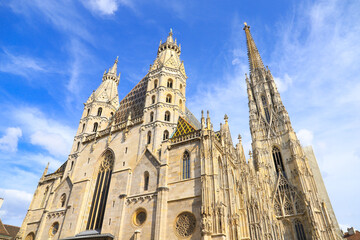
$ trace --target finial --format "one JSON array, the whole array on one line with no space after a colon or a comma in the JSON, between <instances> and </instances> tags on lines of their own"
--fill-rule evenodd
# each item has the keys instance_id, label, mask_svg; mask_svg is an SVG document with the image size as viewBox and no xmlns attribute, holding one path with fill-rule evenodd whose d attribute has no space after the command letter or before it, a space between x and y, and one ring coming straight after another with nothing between
<instances>
[{"instance_id":1,"label":"finial","mask_svg":"<svg viewBox=\"0 0 360 240\"><path fill-rule=\"evenodd\" d=\"M207 110L207 118L211 118L209 116L209 110Z\"/></svg>"},{"instance_id":2,"label":"finial","mask_svg":"<svg viewBox=\"0 0 360 240\"><path fill-rule=\"evenodd\" d=\"M240 143L242 139L242 138L240 134L238 134L238 139Z\"/></svg>"},{"instance_id":3,"label":"finial","mask_svg":"<svg viewBox=\"0 0 360 240\"><path fill-rule=\"evenodd\" d=\"M228 120L228 117L226 113L224 116L225 123L226 122L227 124Z\"/></svg>"},{"instance_id":4,"label":"finial","mask_svg":"<svg viewBox=\"0 0 360 240\"><path fill-rule=\"evenodd\" d=\"M115 62L117 63L118 62L118 58L119 58L117 55Z\"/></svg>"},{"instance_id":5,"label":"finial","mask_svg":"<svg viewBox=\"0 0 360 240\"><path fill-rule=\"evenodd\" d=\"M170 28L170 33L172 33L172 28Z\"/></svg>"},{"instance_id":6,"label":"finial","mask_svg":"<svg viewBox=\"0 0 360 240\"><path fill-rule=\"evenodd\" d=\"M204 116L204 112L205 111L201 110L201 115L202 119Z\"/></svg>"},{"instance_id":7,"label":"finial","mask_svg":"<svg viewBox=\"0 0 360 240\"><path fill-rule=\"evenodd\" d=\"M162 40L160 40L159 47L162 43Z\"/></svg>"}]
</instances>

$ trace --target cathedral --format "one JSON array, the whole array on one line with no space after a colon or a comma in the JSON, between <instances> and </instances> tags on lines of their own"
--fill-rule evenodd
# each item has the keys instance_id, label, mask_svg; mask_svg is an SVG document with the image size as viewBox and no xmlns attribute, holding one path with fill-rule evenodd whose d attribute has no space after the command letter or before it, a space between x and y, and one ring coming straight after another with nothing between
<instances>
[{"instance_id":1,"label":"cathedral","mask_svg":"<svg viewBox=\"0 0 360 240\"><path fill-rule=\"evenodd\" d=\"M143 79L120 101L118 95L120 76L117 72L117 59L111 68L103 73L101 85L87 99L68 159L54 173L48 173L46 168L40 180L16 240L53 239L74 240L78 239L125 240L169 240L176 239L211 240L309 240L313 239L326 240L343 239L315 157L311 147L302 147L292 127L288 113L285 108L270 70L263 63L250 31L250 27L245 23L244 27L250 71L245 77L247 88L250 130L252 139L252 149L247 160L243 149L241 135L232 140L227 114L218 130L214 130L209 113L201 113L201 119L196 119L186 106L186 91L187 79L184 62L180 60L181 46L170 32L165 42L160 42L156 58Z\"/></svg>"}]
</instances>

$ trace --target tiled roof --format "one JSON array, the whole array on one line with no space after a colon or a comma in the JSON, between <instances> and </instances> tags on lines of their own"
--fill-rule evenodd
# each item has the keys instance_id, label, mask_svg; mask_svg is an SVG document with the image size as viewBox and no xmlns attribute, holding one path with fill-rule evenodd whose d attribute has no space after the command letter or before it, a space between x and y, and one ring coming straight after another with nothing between
<instances>
[{"instance_id":1,"label":"tiled roof","mask_svg":"<svg viewBox=\"0 0 360 240\"><path fill-rule=\"evenodd\" d=\"M143 114L145 103L146 94L148 82L148 78L146 77L145 77L128 93L120 103L119 109L117 111L115 115L115 124L120 123L126 121L130 112L131 112L131 118L133 119L144 116L143 115Z\"/></svg>"},{"instance_id":2,"label":"tiled roof","mask_svg":"<svg viewBox=\"0 0 360 240\"><path fill-rule=\"evenodd\" d=\"M0 235L9 236L10 236L9 232L7 230L1 220L0 218Z\"/></svg>"},{"instance_id":3,"label":"tiled roof","mask_svg":"<svg viewBox=\"0 0 360 240\"><path fill-rule=\"evenodd\" d=\"M11 236L14 240L16 236L20 229L20 227L10 225L4 224L4 225L10 236Z\"/></svg>"},{"instance_id":4,"label":"tiled roof","mask_svg":"<svg viewBox=\"0 0 360 240\"><path fill-rule=\"evenodd\" d=\"M355 233L356 234L350 235L347 233L344 234L344 238L346 238L348 240L360 240L360 232L356 230Z\"/></svg>"}]
</instances>

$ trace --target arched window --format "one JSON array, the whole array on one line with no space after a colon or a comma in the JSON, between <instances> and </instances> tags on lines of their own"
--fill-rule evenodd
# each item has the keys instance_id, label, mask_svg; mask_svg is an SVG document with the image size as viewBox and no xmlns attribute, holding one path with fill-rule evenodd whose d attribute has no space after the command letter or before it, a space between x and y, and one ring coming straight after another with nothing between
<instances>
[{"instance_id":1,"label":"arched window","mask_svg":"<svg viewBox=\"0 0 360 240\"><path fill-rule=\"evenodd\" d=\"M97 177L91 206L87 225L86 230L101 230L101 228L103 221L108 193L110 184L114 161L114 157L111 151L107 150L103 156Z\"/></svg>"},{"instance_id":2,"label":"arched window","mask_svg":"<svg viewBox=\"0 0 360 240\"><path fill-rule=\"evenodd\" d=\"M182 100L180 98L179 102L179 106L181 110L182 108Z\"/></svg>"},{"instance_id":3,"label":"arched window","mask_svg":"<svg viewBox=\"0 0 360 240\"><path fill-rule=\"evenodd\" d=\"M156 89L158 85L158 80L154 80L154 89Z\"/></svg>"},{"instance_id":4,"label":"arched window","mask_svg":"<svg viewBox=\"0 0 360 240\"><path fill-rule=\"evenodd\" d=\"M112 118L114 114L114 113L112 111L110 114Z\"/></svg>"},{"instance_id":5,"label":"arched window","mask_svg":"<svg viewBox=\"0 0 360 240\"><path fill-rule=\"evenodd\" d=\"M89 108L87 111L87 115L85 116L89 116L90 110Z\"/></svg>"},{"instance_id":6,"label":"arched window","mask_svg":"<svg viewBox=\"0 0 360 240\"><path fill-rule=\"evenodd\" d=\"M153 95L152 98L152 104L155 104L155 95Z\"/></svg>"},{"instance_id":7,"label":"arched window","mask_svg":"<svg viewBox=\"0 0 360 240\"><path fill-rule=\"evenodd\" d=\"M65 193L61 195L60 200L60 207L63 207L61 208L65 207L66 198L66 194Z\"/></svg>"},{"instance_id":8,"label":"arched window","mask_svg":"<svg viewBox=\"0 0 360 240\"><path fill-rule=\"evenodd\" d=\"M218 161L218 180L220 189L222 187L224 182L223 177L223 171L221 158L219 156Z\"/></svg>"},{"instance_id":9,"label":"arched window","mask_svg":"<svg viewBox=\"0 0 360 240\"><path fill-rule=\"evenodd\" d=\"M98 124L99 123L95 122L93 128L93 132L97 132Z\"/></svg>"},{"instance_id":10,"label":"arched window","mask_svg":"<svg viewBox=\"0 0 360 240\"><path fill-rule=\"evenodd\" d=\"M84 132L85 128L85 122L82 127L82 132Z\"/></svg>"},{"instance_id":11,"label":"arched window","mask_svg":"<svg viewBox=\"0 0 360 240\"><path fill-rule=\"evenodd\" d=\"M74 161L71 162L70 170L68 171L71 171L73 169Z\"/></svg>"},{"instance_id":12,"label":"arched window","mask_svg":"<svg viewBox=\"0 0 360 240\"><path fill-rule=\"evenodd\" d=\"M297 240L306 240L306 236L304 230L304 228L302 224L299 220L295 220L295 231L296 229Z\"/></svg>"},{"instance_id":13,"label":"arched window","mask_svg":"<svg viewBox=\"0 0 360 240\"><path fill-rule=\"evenodd\" d=\"M154 112L151 112L150 115L150 122L153 122L154 120Z\"/></svg>"},{"instance_id":14,"label":"arched window","mask_svg":"<svg viewBox=\"0 0 360 240\"><path fill-rule=\"evenodd\" d=\"M102 108L100 106L98 109L97 116L101 116L102 112Z\"/></svg>"},{"instance_id":15,"label":"arched window","mask_svg":"<svg viewBox=\"0 0 360 240\"><path fill-rule=\"evenodd\" d=\"M149 182L149 173L147 170L144 174L144 191L147 191L148 190Z\"/></svg>"},{"instance_id":16,"label":"arched window","mask_svg":"<svg viewBox=\"0 0 360 240\"><path fill-rule=\"evenodd\" d=\"M80 146L80 142L78 142L77 145L76 151L79 151Z\"/></svg>"},{"instance_id":17,"label":"arched window","mask_svg":"<svg viewBox=\"0 0 360 240\"><path fill-rule=\"evenodd\" d=\"M167 140L169 137L169 133L166 129L163 134L163 140Z\"/></svg>"},{"instance_id":18,"label":"arched window","mask_svg":"<svg viewBox=\"0 0 360 240\"><path fill-rule=\"evenodd\" d=\"M173 88L173 80L172 79L168 79L167 84L168 89L169 88Z\"/></svg>"},{"instance_id":19,"label":"arched window","mask_svg":"<svg viewBox=\"0 0 360 240\"><path fill-rule=\"evenodd\" d=\"M266 99L264 95L263 96L262 94L261 99L263 106L264 111L266 119L266 120L269 124L270 120L270 116L267 103Z\"/></svg>"},{"instance_id":20,"label":"arched window","mask_svg":"<svg viewBox=\"0 0 360 240\"><path fill-rule=\"evenodd\" d=\"M151 142L151 131L149 131L147 135L147 144L150 144Z\"/></svg>"},{"instance_id":21,"label":"arched window","mask_svg":"<svg viewBox=\"0 0 360 240\"><path fill-rule=\"evenodd\" d=\"M166 97L166 101L167 103L171 103L172 97L169 93Z\"/></svg>"},{"instance_id":22,"label":"arched window","mask_svg":"<svg viewBox=\"0 0 360 240\"><path fill-rule=\"evenodd\" d=\"M182 90L183 87L181 83L179 87L182 94L182 92L183 88Z\"/></svg>"},{"instance_id":23,"label":"arched window","mask_svg":"<svg viewBox=\"0 0 360 240\"><path fill-rule=\"evenodd\" d=\"M272 154L274 162L274 163L276 169L276 171L278 174L280 170L285 177L286 177L285 171L282 158L281 153L279 149L280 148L274 147L273 146Z\"/></svg>"},{"instance_id":24,"label":"arched window","mask_svg":"<svg viewBox=\"0 0 360 240\"><path fill-rule=\"evenodd\" d=\"M190 155L186 150L183 155L183 179L187 179L190 178Z\"/></svg>"},{"instance_id":25,"label":"arched window","mask_svg":"<svg viewBox=\"0 0 360 240\"><path fill-rule=\"evenodd\" d=\"M166 121L170 121L170 112L168 111L165 112L164 120Z\"/></svg>"}]
</instances>

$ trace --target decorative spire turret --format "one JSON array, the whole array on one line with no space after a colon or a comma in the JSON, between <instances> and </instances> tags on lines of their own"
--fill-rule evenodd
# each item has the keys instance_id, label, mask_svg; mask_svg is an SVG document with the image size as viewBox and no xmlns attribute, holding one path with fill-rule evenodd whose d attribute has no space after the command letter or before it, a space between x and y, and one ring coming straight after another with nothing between
<instances>
[{"instance_id":1,"label":"decorative spire turret","mask_svg":"<svg viewBox=\"0 0 360 240\"><path fill-rule=\"evenodd\" d=\"M111 68L110 67L108 72L106 72L106 69L103 75L103 79L102 79L103 81L107 80L111 79L109 80L113 80L118 84L119 84L120 76L120 72L118 76L117 75L117 71L118 57L117 57L112 67Z\"/></svg>"},{"instance_id":2,"label":"decorative spire turret","mask_svg":"<svg viewBox=\"0 0 360 240\"><path fill-rule=\"evenodd\" d=\"M174 42L172 28L170 28L170 31L168 36L165 42L163 44L161 40L160 43L160 45L158 51L158 57L160 53L168 49L171 50L175 51L175 52L179 57L181 52L181 47L177 45L177 41Z\"/></svg>"},{"instance_id":3,"label":"decorative spire turret","mask_svg":"<svg viewBox=\"0 0 360 240\"><path fill-rule=\"evenodd\" d=\"M246 38L247 42L248 58L249 58L250 72L254 72L257 69L264 69L264 66L261 58L257 48L253 39L250 32L250 25L249 27L245 21L244 25L245 25L243 29L245 30Z\"/></svg>"}]
</instances>

